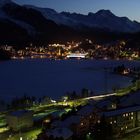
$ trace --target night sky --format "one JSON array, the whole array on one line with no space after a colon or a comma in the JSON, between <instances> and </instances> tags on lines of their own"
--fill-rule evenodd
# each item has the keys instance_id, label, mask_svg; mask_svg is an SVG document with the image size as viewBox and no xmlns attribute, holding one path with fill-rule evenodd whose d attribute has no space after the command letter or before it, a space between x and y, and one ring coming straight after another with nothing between
<instances>
[{"instance_id":1,"label":"night sky","mask_svg":"<svg viewBox=\"0 0 140 140\"><path fill-rule=\"evenodd\" d=\"M94 12L94 13L101 9L108 9L112 11L112 12L118 16L126 16L133 20L136 20L140 22L140 0L12 0L20 4L30 4L35 5L41 7L45 7L54 9L59 12L63 11L74 12L85 14L86 14L89 12Z\"/></svg>"}]
</instances>

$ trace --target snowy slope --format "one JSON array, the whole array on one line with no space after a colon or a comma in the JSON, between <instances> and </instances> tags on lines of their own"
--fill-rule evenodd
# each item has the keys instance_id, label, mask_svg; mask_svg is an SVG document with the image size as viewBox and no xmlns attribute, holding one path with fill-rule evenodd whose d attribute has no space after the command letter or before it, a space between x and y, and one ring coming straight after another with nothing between
<instances>
[{"instance_id":1,"label":"snowy slope","mask_svg":"<svg viewBox=\"0 0 140 140\"><path fill-rule=\"evenodd\" d=\"M12 4L13 6L18 5L14 3L10 0L0 0L0 20L6 20L14 22L16 24L22 28L26 30L28 30L26 31L30 34L35 34L35 31L33 27L23 21L13 19L13 18L9 16L4 12L3 7L8 4Z\"/></svg>"},{"instance_id":2,"label":"snowy slope","mask_svg":"<svg viewBox=\"0 0 140 140\"><path fill-rule=\"evenodd\" d=\"M92 28L92 27L95 28L95 27L109 29L110 31L125 32L135 32L140 31L140 23L132 21L126 17L119 17L113 14L111 11L107 10L100 10L96 13L89 13L88 15L84 15L75 13L63 12L59 13L52 9L48 8L41 8L29 5L25 5L25 7L32 8L41 12L44 17L48 19L53 20L55 23L60 24L66 25L69 26L74 27L74 28L78 26L81 27L86 26Z\"/></svg>"}]
</instances>

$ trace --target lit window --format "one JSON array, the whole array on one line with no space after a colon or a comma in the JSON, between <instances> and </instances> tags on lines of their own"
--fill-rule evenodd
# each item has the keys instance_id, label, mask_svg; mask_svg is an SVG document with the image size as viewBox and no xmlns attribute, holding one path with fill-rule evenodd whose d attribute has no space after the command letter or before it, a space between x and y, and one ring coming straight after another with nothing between
<instances>
[{"instance_id":1,"label":"lit window","mask_svg":"<svg viewBox=\"0 0 140 140\"><path fill-rule=\"evenodd\" d=\"M131 112L131 115L133 115L133 112Z\"/></svg>"},{"instance_id":2,"label":"lit window","mask_svg":"<svg viewBox=\"0 0 140 140\"><path fill-rule=\"evenodd\" d=\"M100 123L100 120L96 121L99 123Z\"/></svg>"},{"instance_id":3,"label":"lit window","mask_svg":"<svg viewBox=\"0 0 140 140\"><path fill-rule=\"evenodd\" d=\"M109 123L112 124L112 122Z\"/></svg>"},{"instance_id":4,"label":"lit window","mask_svg":"<svg viewBox=\"0 0 140 140\"><path fill-rule=\"evenodd\" d=\"M81 123L81 126L83 126L83 123Z\"/></svg>"},{"instance_id":5,"label":"lit window","mask_svg":"<svg viewBox=\"0 0 140 140\"><path fill-rule=\"evenodd\" d=\"M123 117L125 117L125 114L123 114Z\"/></svg>"},{"instance_id":6,"label":"lit window","mask_svg":"<svg viewBox=\"0 0 140 140\"><path fill-rule=\"evenodd\" d=\"M113 122L116 123L116 120Z\"/></svg>"},{"instance_id":7,"label":"lit window","mask_svg":"<svg viewBox=\"0 0 140 140\"><path fill-rule=\"evenodd\" d=\"M121 130L123 130L123 127L121 127Z\"/></svg>"},{"instance_id":8,"label":"lit window","mask_svg":"<svg viewBox=\"0 0 140 140\"><path fill-rule=\"evenodd\" d=\"M125 115L128 116L128 113Z\"/></svg>"},{"instance_id":9,"label":"lit window","mask_svg":"<svg viewBox=\"0 0 140 140\"><path fill-rule=\"evenodd\" d=\"M133 120L133 117L131 117L131 120Z\"/></svg>"},{"instance_id":10,"label":"lit window","mask_svg":"<svg viewBox=\"0 0 140 140\"><path fill-rule=\"evenodd\" d=\"M126 130L128 128L126 125Z\"/></svg>"}]
</instances>

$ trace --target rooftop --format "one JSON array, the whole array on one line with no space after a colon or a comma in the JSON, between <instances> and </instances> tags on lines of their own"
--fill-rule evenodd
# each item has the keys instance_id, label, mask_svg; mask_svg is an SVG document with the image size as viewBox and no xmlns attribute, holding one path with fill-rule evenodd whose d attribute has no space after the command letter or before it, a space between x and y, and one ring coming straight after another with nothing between
<instances>
[{"instance_id":1,"label":"rooftop","mask_svg":"<svg viewBox=\"0 0 140 140\"><path fill-rule=\"evenodd\" d=\"M64 127L68 128L70 125L75 124L79 124L81 119L81 117L79 116L71 116L69 117L63 121L55 121L52 125L52 126L57 127Z\"/></svg>"},{"instance_id":2,"label":"rooftop","mask_svg":"<svg viewBox=\"0 0 140 140\"><path fill-rule=\"evenodd\" d=\"M67 111L64 110L58 110L60 111L56 111L52 113L51 114L52 117L57 118L61 116L61 115Z\"/></svg>"},{"instance_id":3,"label":"rooftop","mask_svg":"<svg viewBox=\"0 0 140 140\"><path fill-rule=\"evenodd\" d=\"M17 111L10 113L10 115L18 117L20 117L26 114L27 113L31 112L32 111L24 110L20 110L18 111Z\"/></svg>"},{"instance_id":4,"label":"rooftop","mask_svg":"<svg viewBox=\"0 0 140 140\"><path fill-rule=\"evenodd\" d=\"M121 109L110 111L102 113L102 115L106 116L107 117L115 116L120 115L126 113L133 112L140 111L140 106L131 106L133 107L129 107Z\"/></svg>"},{"instance_id":5,"label":"rooftop","mask_svg":"<svg viewBox=\"0 0 140 140\"><path fill-rule=\"evenodd\" d=\"M87 116L91 114L92 112L93 114L94 106L92 105L88 105L84 107L76 113L79 115L82 116Z\"/></svg>"},{"instance_id":6,"label":"rooftop","mask_svg":"<svg viewBox=\"0 0 140 140\"><path fill-rule=\"evenodd\" d=\"M134 93L123 97L122 99L121 97L120 104L120 105L126 107L124 106L129 106L140 105L140 100L139 102L140 96L140 91L138 91Z\"/></svg>"}]
</instances>

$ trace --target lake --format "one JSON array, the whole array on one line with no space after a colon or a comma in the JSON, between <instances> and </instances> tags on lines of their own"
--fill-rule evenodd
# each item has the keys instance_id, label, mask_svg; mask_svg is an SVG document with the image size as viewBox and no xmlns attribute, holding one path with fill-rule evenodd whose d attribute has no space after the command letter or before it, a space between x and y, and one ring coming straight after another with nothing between
<instances>
[{"instance_id":1,"label":"lake","mask_svg":"<svg viewBox=\"0 0 140 140\"><path fill-rule=\"evenodd\" d=\"M125 61L106 60L108 61L102 60L59 60L37 59L26 59L24 60L15 60L0 62L0 97L8 101L15 97L19 97L25 94L27 95L40 97L45 95L54 98L52 99L57 99L62 96L69 92L76 91L79 93L83 88L92 89L95 95L104 94L107 92L111 92L113 87L120 88L125 87L131 84L131 80L130 78L110 73L110 68L122 64L124 64L131 67L140 65L139 61Z\"/></svg>"}]
</instances>

